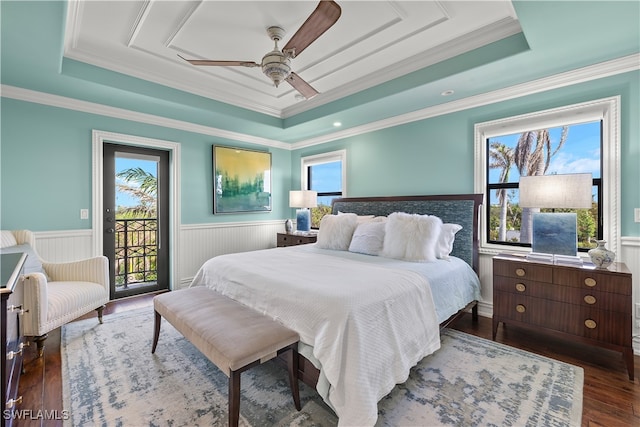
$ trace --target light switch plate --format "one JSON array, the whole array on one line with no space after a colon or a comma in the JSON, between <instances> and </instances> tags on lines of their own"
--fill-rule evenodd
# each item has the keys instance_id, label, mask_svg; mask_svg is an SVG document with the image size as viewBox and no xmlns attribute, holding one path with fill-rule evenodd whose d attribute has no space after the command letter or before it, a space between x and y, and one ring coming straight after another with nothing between
<instances>
[{"instance_id":1,"label":"light switch plate","mask_svg":"<svg viewBox=\"0 0 640 427\"><path fill-rule=\"evenodd\" d=\"M635 208L634 211L634 221L636 222L640 222L640 208Z\"/></svg>"},{"instance_id":2,"label":"light switch plate","mask_svg":"<svg viewBox=\"0 0 640 427\"><path fill-rule=\"evenodd\" d=\"M80 219L88 219L89 217L89 210L87 209L81 209L80 212Z\"/></svg>"}]
</instances>

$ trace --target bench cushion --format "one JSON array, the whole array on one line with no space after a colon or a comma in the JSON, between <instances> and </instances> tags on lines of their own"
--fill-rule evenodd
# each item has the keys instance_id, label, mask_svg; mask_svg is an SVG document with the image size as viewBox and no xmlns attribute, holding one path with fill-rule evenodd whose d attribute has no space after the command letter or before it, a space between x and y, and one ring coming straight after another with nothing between
<instances>
[{"instance_id":1,"label":"bench cushion","mask_svg":"<svg viewBox=\"0 0 640 427\"><path fill-rule=\"evenodd\" d=\"M258 360L263 362L275 356L279 350L298 341L299 335L278 322L242 304L205 287L194 287L161 294L154 298L154 309L171 324L189 341L227 375Z\"/></svg>"}]
</instances>

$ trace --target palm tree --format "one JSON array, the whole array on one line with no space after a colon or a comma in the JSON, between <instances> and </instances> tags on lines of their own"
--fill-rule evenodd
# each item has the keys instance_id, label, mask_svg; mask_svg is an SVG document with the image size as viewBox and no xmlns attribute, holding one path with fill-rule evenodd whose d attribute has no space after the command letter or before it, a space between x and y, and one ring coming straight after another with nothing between
<instances>
[{"instance_id":1,"label":"palm tree","mask_svg":"<svg viewBox=\"0 0 640 427\"><path fill-rule=\"evenodd\" d=\"M521 176L537 176L544 175L548 169L552 158L560 149L566 141L568 133L568 127L563 125L560 140L554 150L548 129L523 132L520 137L516 145L514 153L514 161ZM539 208L522 208L522 215L520 241L526 243L530 243L532 235L532 213Z\"/></svg>"},{"instance_id":2,"label":"palm tree","mask_svg":"<svg viewBox=\"0 0 640 427\"><path fill-rule=\"evenodd\" d=\"M141 218L156 217L156 205L158 185L157 181L157 177L139 167L135 167L121 171L115 175L124 181L116 184L118 191L130 194L139 203L135 206L129 207L118 207L118 217Z\"/></svg>"},{"instance_id":3,"label":"palm tree","mask_svg":"<svg viewBox=\"0 0 640 427\"><path fill-rule=\"evenodd\" d=\"M499 182L503 183L508 182L509 178L510 170L512 166L514 158L514 153L512 149L501 143L497 142L493 142L490 147L490 151L489 155L490 159L489 168L501 168ZM507 189L501 187L497 192L498 201L500 205L500 213L498 239L500 241L506 241L508 198Z\"/></svg>"}]
</instances>

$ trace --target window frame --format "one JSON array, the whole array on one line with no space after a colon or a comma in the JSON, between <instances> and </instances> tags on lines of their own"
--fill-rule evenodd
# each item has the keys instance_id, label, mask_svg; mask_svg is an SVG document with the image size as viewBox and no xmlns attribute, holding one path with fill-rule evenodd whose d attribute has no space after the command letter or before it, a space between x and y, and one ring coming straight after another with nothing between
<instances>
[{"instance_id":1,"label":"window frame","mask_svg":"<svg viewBox=\"0 0 640 427\"><path fill-rule=\"evenodd\" d=\"M616 96L582 103L474 124L474 192L483 194L483 203L489 204L487 184L488 162L487 140L493 137L510 134L520 133L527 130L557 127L564 125L594 121L602 121L601 176L601 190L599 195L602 205L602 236L611 250L618 253L620 245L620 119L619 111L620 97ZM488 211L486 207L480 210L480 253L494 254L505 251L516 252L529 252L530 248L519 244L499 243L489 243L487 232Z\"/></svg>"},{"instance_id":2,"label":"window frame","mask_svg":"<svg viewBox=\"0 0 640 427\"><path fill-rule=\"evenodd\" d=\"M317 196L330 196L347 197L346 187L347 189L346 173L347 167L347 151L344 149L313 155L301 157L301 189L310 190L311 181L309 178L309 167L326 163L341 162L341 168L342 192L319 192Z\"/></svg>"}]
</instances>

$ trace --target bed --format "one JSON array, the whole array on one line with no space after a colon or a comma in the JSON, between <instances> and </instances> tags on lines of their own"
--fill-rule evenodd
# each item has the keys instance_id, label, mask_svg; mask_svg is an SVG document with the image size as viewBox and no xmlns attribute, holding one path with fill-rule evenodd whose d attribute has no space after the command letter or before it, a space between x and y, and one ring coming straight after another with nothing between
<instances>
[{"instance_id":1,"label":"bed","mask_svg":"<svg viewBox=\"0 0 640 427\"><path fill-rule=\"evenodd\" d=\"M317 244L270 249L218 256L205 262L194 278L191 286L207 286L279 321L300 334L300 380L315 388L339 418L339 425L374 425L377 418L377 402L398 384L406 381L411 367L440 348L440 330L469 308L477 318L477 302L480 297L480 284L478 278L478 211L483 195L458 195L351 198L335 199L332 205L332 217L323 222ZM446 224L457 224L462 227L456 231L449 255L431 262L412 262L401 259L327 248L326 239L329 221L356 221L357 225L384 217L383 221L392 221L398 211L406 216L433 215Z\"/></svg>"}]
</instances>

